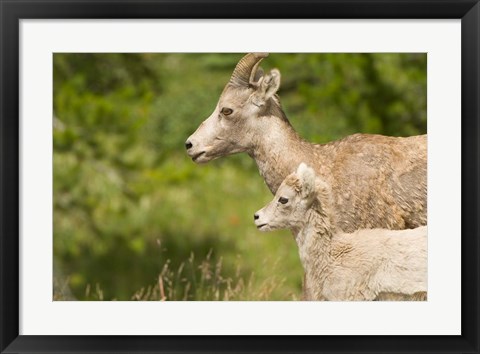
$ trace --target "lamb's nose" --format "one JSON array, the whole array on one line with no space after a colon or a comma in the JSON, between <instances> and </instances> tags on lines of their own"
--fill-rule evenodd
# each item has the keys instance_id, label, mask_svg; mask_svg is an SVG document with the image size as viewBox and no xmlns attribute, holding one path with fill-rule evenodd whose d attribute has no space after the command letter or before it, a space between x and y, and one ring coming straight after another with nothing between
<instances>
[{"instance_id":1,"label":"lamb's nose","mask_svg":"<svg viewBox=\"0 0 480 354\"><path fill-rule=\"evenodd\" d=\"M185 146L188 151L191 147L192 149L193 144L189 141L188 140L185 142Z\"/></svg>"},{"instance_id":2,"label":"lamb's nose","mask_svg":"<svg viewBox=\"0 0 480 354\"><path fill-rule=\"evenodd\" d=\"M254 214L254 220L255 220L259 219L259 215L258 214Z\"/></svg>"}]
</instances>

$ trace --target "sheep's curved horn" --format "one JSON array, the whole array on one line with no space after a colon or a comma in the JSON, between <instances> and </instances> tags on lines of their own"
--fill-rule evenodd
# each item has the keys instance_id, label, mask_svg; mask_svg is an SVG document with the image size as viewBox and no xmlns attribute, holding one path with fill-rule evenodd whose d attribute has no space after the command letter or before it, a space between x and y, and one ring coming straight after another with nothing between
<instances>
[{"instance_id":1,"label":"sheep's curved horn","mask_svg":"<svg viewBox=\"0 0 480 354\"><path fill-rule=\"evenodd\" d=\"M253 83L254 78L258 67L262 59L268 56L268 53L249 53L240 60L236 66L234 71L231 76L230 83L243 86L248 86Z\"/></svg>"}]
</instances>

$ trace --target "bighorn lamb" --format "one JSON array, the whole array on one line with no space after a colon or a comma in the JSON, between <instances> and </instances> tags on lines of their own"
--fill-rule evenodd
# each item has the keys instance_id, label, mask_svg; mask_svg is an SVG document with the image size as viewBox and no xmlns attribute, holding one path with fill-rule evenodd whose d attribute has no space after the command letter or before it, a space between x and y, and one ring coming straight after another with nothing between
<instances>
[{"instance_id":1,"label":"bighorn lamb","mask_svg":"<svg viewBox=\"0 0 480 354\"><path fill-rule=\"evenodd\" d=\"M261 69L257 70L261 60L266 57L267 53L249 53L240 60L222 94L214 111L187 140L185 144L189 156L197 163L204 163L216 158L246 151L257 163L259 170L270 190L274 194L285 177L303 161L314 168L317 174L332 186L332 195L338 226L344 231L349 232L362 228L381 227L391 229L414 228L426 224L427 156L426 135L409 137L390 137L378 135L357 134L326 144L312 144L301 139L290 124L282 109L276 93L280 85L280 72L275 69L263 76Z\"/></svg>"},{"instance_id":2,"label":"bighorn lamb","mask_svg":"<svg viewBox=\"0 0 480 354\"><path fill-rule=\"evenodd\" d=\"M260 231L265 231L286 228L291 229L295 232L301 260L305 273L304 297L309 300L373 300L383 294L400 294L414 297L427 291L427 226L404 230L372 229L362 229L352 233L337 232L332 219L331 191L328 185L315 175L314 170L301 163L296 172L288 175L277 191L273 201L255 214L255 223Z\"/></svg>"}]
</instances>

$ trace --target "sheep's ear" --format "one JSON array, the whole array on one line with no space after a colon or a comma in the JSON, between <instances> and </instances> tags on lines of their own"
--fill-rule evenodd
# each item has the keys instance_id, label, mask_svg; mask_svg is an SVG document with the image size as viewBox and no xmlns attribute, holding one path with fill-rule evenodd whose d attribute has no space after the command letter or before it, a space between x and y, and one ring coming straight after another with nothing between
<instances>
[{"instance_id":1,"label":"sheep's ear","mask_svg":"<svg viewBox=\"0 0 480 354\"><path fill-rule=\"evenodd\" d=\"M297 174L302 186L301 191L302 189L302 197L304 198L308 198L312 196L315 189L315 173L313 169L309 167L304 163L301 163L298 168L297 170Z\"/></svg>"},{"instance_id":2,"label":"sheep's ear","mask_svg":"<svg viewBox=\"0 0 480 354\"><path fill-rule=\"evenodd\" d=\"M280 82L281 76L279 70L273 69L271 72L261 77L258 81L258 88L254 94L254 98L253 102L258 106L264 105L266 101L276 94L280 86Z\"/></svg>"},{"instance_id":3,"label":"sheep's ear","mask_svg":"<svg viewBox=\"0 0 480 354\"><path fill-rule=\"evenodd\" d=\"M281 78L280 71L277 69L273 69L270 73L263 77L263 80L262 80L260 89L263 93L265 100L265 101L272 97L278 90L280 86L280 82Z\"/></svg>"}]
</instances>

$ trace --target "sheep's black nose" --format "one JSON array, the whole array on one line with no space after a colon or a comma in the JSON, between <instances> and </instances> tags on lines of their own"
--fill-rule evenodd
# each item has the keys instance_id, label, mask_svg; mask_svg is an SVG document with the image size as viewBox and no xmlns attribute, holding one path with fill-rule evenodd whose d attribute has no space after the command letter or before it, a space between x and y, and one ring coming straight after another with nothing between
<instances>
[{"instance_id":1,"label":"sheep's black nose","mask_svg":"<svg viewBox=\"0 0 480 354\"><path fill-rule=\"evenodd\" d=\"M259 219L259 215L258 214L254 214L254 220L255 220Z\"/></svg>"},{"instance_id":2,"label":"sheep's black nose","mask_svg":"<svg viewBox=\"0 0 480 354\"><path fill-rule=\"evenodd\" d=\"M186 149L189 150L191 148L192 148L193 145L192 144L190 141L186 141L185 144Z\"/></svg>"}]
</instances>

